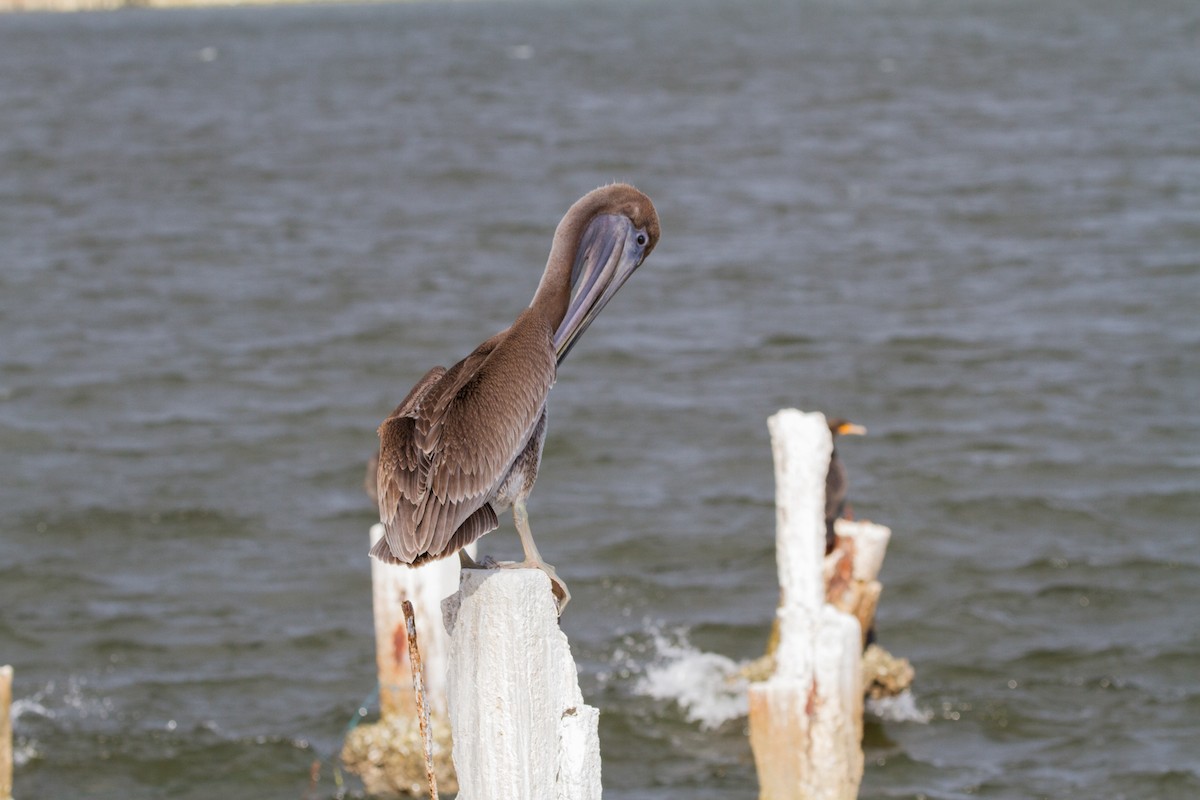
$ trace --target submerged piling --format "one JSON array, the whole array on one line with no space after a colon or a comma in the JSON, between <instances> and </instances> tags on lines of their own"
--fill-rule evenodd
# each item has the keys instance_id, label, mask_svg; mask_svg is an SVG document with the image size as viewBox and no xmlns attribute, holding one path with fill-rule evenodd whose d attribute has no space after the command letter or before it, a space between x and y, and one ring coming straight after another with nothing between
<instances>
[{"instance_id":1,"label":"submerged piling","mask_svg":"<svg viewBox=\"0 0 1200 800\"><path fill-rule=\"evenodd\" d=\"M559 627L557 609L547 574L535 569L463 569L459 590L444 602L445 623L450 636L448 698L460 800L601 800L601 780L597 708L584 704L568 640Z\"/></svg>"},{"instance_id":2,"label":"submerged piling","mask_svg":"<svg viewBox=\"0 0 1200 800\"><path fill-rule=\"evenodd\" d=\"M824 485L833 443L823 414L786 409L768 419L774 457L776 481L776 538L781 600L778 610L779 638L773 674L766 680L749 686L749 730L760 783L760 800L849 800L856 798L864 767L861 745L863 724L862 629L857 618L826 602L825 562Z\"/></svg>"}]
</instances>

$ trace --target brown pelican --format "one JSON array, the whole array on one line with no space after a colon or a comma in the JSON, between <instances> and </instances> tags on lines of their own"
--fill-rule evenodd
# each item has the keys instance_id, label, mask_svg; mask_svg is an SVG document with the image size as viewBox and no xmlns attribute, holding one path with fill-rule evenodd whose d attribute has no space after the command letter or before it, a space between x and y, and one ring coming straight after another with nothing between
<instances>
[{"instance_id":1,"label":"brown pelican","mask_svg":"<svg viewBox=\"0 0 1200 800\"><path fill-rule=\"evenodd\" d=\"M826 554L831 553L836 543L834 528L835 521L846 513L848 483L846 469L838 457L836 449L836 440L839 435L863 435L867 432L865 427L852 423L844 419L836 418L828 421L828 426L834 442L826 478L825 496Z\"/></svg>"},{"instance_id":2,"label":"brown pelican","mask_svg":"<svg viewBox=\"0 0 1200 800\"><path fill-rule=\"evenodd\" d=\"M556 379L557 367L599 312L655 247L661 228L652 201L631 185L615 184L593 190L572 205L556 229L545 270L532 301L511 326L488 339L452 368L434 367L415 386L379 428L380 450L376 493L385 534L370 551L372 556L386 562L415 566L452 555L498 526L498 513L511 505L524 552L524 562L501 565L540 568L550 576L561 611L571 595L537 551L529 527L525 504L537 475L546 427L546 398ZM467 567L473 564L465 553L459 553Z\"/></svg>"}]
</instances>

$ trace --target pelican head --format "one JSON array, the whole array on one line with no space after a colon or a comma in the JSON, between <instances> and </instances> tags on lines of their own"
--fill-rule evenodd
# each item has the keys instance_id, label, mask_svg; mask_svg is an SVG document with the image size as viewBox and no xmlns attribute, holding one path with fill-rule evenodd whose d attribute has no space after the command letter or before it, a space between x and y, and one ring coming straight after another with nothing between
<instances>
[{"instance_id":1,"label":"pelican head","mask_svg":"<svg viewBox=\"0 0 1200 800\"><path fill-rule=\"evenodd\" d=\"M657 213L647 197L631 186L618 184L599 189L580 200L573 209L585 214L586 221L576 247L570 274L571 298L565 314L555 333L553 340L558 362L562 361L588 326L655 247L660 231ZM570 212L563 223L572 218Z\"/></svg>"}]
</instances>

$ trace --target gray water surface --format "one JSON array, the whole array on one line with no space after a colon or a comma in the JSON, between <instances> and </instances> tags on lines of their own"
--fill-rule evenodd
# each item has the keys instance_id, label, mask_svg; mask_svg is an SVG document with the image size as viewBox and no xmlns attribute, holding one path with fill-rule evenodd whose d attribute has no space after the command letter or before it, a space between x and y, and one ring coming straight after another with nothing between
<instances>
[{"instance_id":1,"label":"gray water surface","mask_svg":"<svg viewBox=\"0 0 1200 800\"><path fill-rule=\"evenodd\" d=\"M571 353L552 396L549 440L529 513L542 550L575 593L564 620L589 702L600 707L606 798L671 800L757 797L743 718L705 730L676 700L646 695L643 678L679 650L748 659L762 651L775 601L773 480L765 417L787 405L853 418L871 434L843 445L856 514L893 527L878 629L882 642L917 666L916 702L929 721L868 721L863 798L1192 798L1200 796L1200 561L1195 548L1200 501L1200 6L1192 2L884 0L665 0L579 4L494 3L0 16L0 661L16 666L17 798L302 798L320 761L319 798L335 795L334 755L375 685L362 470L380 420L431 365L452 363L512 319L533 295L558 217L581 194L605 181L631 180L657 201L664 234L658 249ZM511 558L519 548L507 519L482 550Z\"/></svg>"}]
</instances>

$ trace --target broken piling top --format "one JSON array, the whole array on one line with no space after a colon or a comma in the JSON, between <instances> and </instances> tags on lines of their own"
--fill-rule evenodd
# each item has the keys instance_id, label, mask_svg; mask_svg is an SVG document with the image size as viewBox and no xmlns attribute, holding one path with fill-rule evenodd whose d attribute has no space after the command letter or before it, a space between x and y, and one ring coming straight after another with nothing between
<instances>
[{"instance_id":1,"label":"broken piling top","mask_svg":"<svg viewBox=\"0 0 1200 800\"><path fill-rule=\"evenodd\" d=\"M558 624L557 609L547 574L537 569L463 569L459 591L443 603L446 627L450 634L448 690L455 766L459 781L459 800L600 800L599 710L584 704L569 644Z\"/></svg>"}]
</instances>

